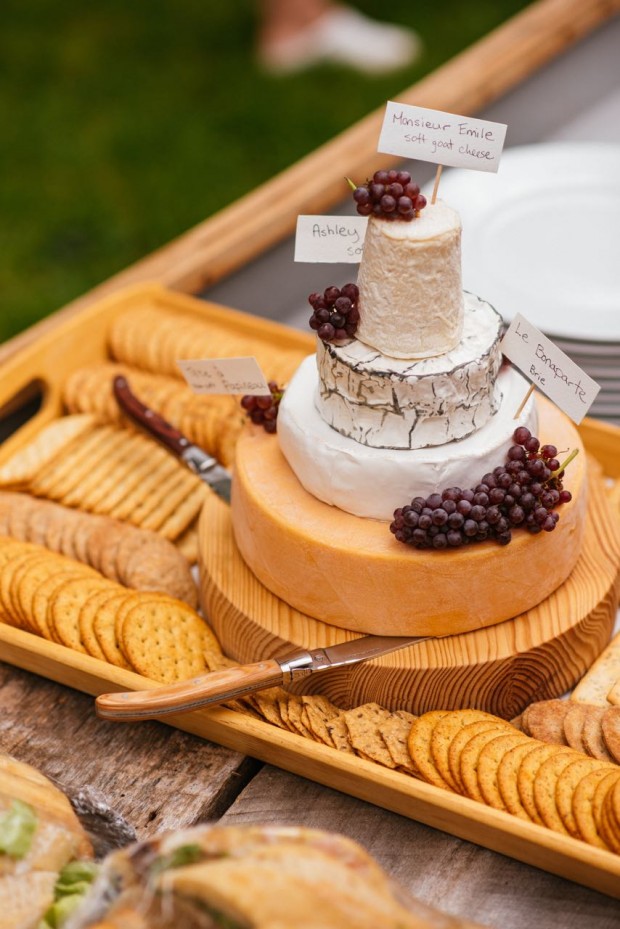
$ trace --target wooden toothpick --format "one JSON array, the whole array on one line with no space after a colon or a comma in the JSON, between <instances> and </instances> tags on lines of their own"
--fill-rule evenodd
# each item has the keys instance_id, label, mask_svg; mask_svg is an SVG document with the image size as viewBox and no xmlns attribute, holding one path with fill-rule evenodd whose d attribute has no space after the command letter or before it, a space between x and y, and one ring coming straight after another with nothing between
<instances>
[{"instance_id":1,"label":"wooden toothpick","mask_svg":"<svg viewBox=\"0 0 620 929\"><path fill-rule=\"evenodd\" d=\"M437 168L432 196L431 200L431 204L435 204L437 197L438 189L443 167L442 165L438 165Z\"/></svg>"},{"instance_id":2,"label":"wooden toothpick","mask_svg":"<svg viewBox=\"0 0 620 929\"><path fill-rule=\"evenodd\" d=\"M531 383L528 390L515 414L513 418L514 420L518 419L535 388L535 384Z\"/></svg>"}]
</instances>

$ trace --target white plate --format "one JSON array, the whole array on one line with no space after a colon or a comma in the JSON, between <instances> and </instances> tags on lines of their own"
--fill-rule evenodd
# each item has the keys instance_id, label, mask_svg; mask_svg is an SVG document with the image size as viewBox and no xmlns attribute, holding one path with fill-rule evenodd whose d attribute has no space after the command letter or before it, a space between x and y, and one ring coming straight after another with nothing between
<instances>
[{"instance_id":1,"label":"white plate","mask_svg":"<svg viewBox=\"0 0 620 929\"><path fill-rule=\"evenodd\" d=\"M498 174L454 169L444 172L438 195L460 212L463 224L463 287L490 301L507 321L519 312L548 334L592 341L620 340L620 145L569 142L521 146L504 151Z\"/></svg>"}]
</instances>

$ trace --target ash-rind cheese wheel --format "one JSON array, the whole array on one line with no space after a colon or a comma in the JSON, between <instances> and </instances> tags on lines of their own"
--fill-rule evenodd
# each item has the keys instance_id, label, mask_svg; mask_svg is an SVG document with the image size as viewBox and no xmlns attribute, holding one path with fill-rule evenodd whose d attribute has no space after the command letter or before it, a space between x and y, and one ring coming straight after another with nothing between
<instances>
[{"instance_id":1,"label":"ash-rind cheese wheel","mask_svg":"<svg viewBox=\"0 0 620 929\"><path fill-rule=\"evenodd\" d=\"M564 582L579 559L586 512L586 459L577 429L555 406L539 398L539 435L543 443L552 442L562 449L578 447L581 452L571 464L564 483L573 496L572 501L559 507L560 519L555 531L534 536L515 530L511 544L503 547L491 541L448 552L418 551L396 542L384 522L356 517L321 502L305 491L284 459L276 440L259 429L250 427L239 440L233 484L232 511L235 540L248 567L270 591L301 612L347 630L388 635L450 635L492 625L515 616L540 603Z\"/></svg>"}]
</instances>

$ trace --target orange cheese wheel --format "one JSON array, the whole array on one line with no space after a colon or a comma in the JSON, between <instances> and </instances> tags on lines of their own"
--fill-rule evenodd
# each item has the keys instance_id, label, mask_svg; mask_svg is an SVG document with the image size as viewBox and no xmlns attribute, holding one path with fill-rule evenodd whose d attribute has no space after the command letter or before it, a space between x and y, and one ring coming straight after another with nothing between
<instances>
[{"instance_id":1,"label":"orange cheese wheel","mask_svg":"<svg viewBox=\"0 0 620 929\"><path fill-rule=\"evenodd\" d=\"M359 518L317 500L302 487L280 451L276 438L255 427L249 427L238 443L232 495L232 511L235 540L243 559L266 588L301 612L346 630L389 635L449 635L485 627L518 615L544 600L565 581L579 557L586 507L585 456L577 430L559 410L544 399L539 399L539 437L543 443L553 443L561 452L578 447L581 452L571 464L564 485L573 495L572 501L559 507L560 519L554 531L533 536L523 530L514 530L512 542L505 547L489 541L449 551L419 551L396 541L385 522ZM472 475L472 485L481 476Z\"/></svg>"}]
</instances>

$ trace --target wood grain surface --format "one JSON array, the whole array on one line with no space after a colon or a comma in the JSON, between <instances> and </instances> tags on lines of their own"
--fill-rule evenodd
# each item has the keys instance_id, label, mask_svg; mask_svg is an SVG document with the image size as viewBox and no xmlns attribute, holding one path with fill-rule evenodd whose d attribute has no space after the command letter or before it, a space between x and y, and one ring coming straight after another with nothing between
<instances>
[{"instance_id":1,"label":"wood grain surface","mask_svg":"<svg viewBox=\"0 0 620 929\"><path fill-rule=\"evenodd\" d=\"M136 282L157 281L184 292L200 292L292 233L298 213L322 213L344 198L342 176L362 177L395 159L377 154L376 147L384 110L383 106L252 192L100 285L0 347L0 363L29 342L102 297ZM620 11L620 0L539 0L439 68L395 97L402 102L466 115L473 114L514 87Z\"/></svg>"}]
</instances>

